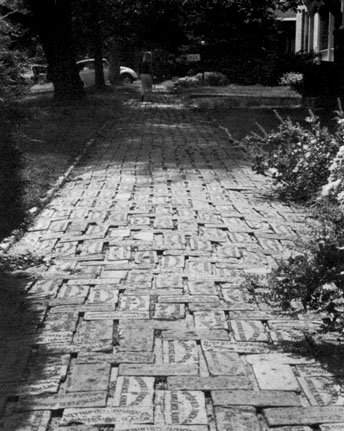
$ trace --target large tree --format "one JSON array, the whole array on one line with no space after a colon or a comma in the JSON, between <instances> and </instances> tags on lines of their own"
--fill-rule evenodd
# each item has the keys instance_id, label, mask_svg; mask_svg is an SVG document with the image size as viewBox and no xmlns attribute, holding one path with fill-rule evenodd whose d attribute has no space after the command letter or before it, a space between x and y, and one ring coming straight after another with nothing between
<instances>
[{"instance_id":1,"label":"large tree","mask_svg":"<svg viewBox=\"0 0 344 431\"><path fill-rule=\"evenodd\" d=\"M55 97L62 100L71 99L81 99L84 95L84 88L77 69L75 53L72 41L71 12L72 0L27 0L33 15L34 26L40 37L47 60L50 77L54 85L55 93Z\"/></svg>"},{"instance_id":2,"label":"large tree","mask_svg":"<svg viewBox=\"0 0 344 431\"><path fill-rule=\"evenodd\" d=\"M0 6L0 15L2 19L28 28L38 34L44 50L45 56L48 62L49 74L54 84L55 92L55 97L62 100L69 99L78 99L84 96L84 91L75 62L75 54L72 39L72 32L71 19L73 0L3 0Z\"/></svg>"}]
</instances>

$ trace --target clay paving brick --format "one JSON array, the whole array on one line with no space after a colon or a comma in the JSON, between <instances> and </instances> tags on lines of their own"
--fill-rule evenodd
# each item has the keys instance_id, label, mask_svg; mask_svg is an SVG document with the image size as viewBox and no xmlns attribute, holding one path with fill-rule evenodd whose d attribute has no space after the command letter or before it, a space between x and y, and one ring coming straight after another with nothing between
<instances>
[{"instance_id":1,"label":"clay paving brick","mask_svg":"<svg viewBox=\"0 0 344 431\"><path fill-rule=\"evenodd\" d=\"M298 407L272 408L264 409L263 412L269 426L305 425L311 425L329 423L337 423L344 422L344 406L318 406L316 407Z\"/></svg>"},{"instance_id":2,"label":"clay paving brick","mask_svg":"<svg viewBox=\"0 0 344 431\"><path fill-rule=\"evenodd\" d=\"M154 310L153 317L154 319L171 320L176 320L185 318L185 305L183 304L169 304L157 303Z\"/></svg>"},{"instance_id":3,"label":"clay paving brick","mask_svg":"<svg viewBox=\"0 0 344 431\"><path fill-rule=\"evenodd\" d=\"M205 395L200 391L166 391L163 393L164 403L164 418L166 424L189 424L200 425L208 423L207 415L205 405Z\"/></svg>"},{"instance_id":4,"label":"clay paving brick","mask_svg":"<svg viewBox=\"0 0 344 431\"><path fill-rule=\"evenodd\" d=\"M268 354L253 354L246 357L246 361L251 364L256 364L263 363L267 361L276 363L293 365L302 364L313 364L315 361L315 359L300 355L291 353L277 352L272 352Z\"/></svg>"},{"instance_id":5,"label":"clay paving brick","mask_svg":"<svg viewBox=\"0 0 344 431\"><path fill-rule=\"evenodd\" d=\"M30 412L20 413L12 415L6 416L3 419L3 429L7 431L29 430L46 431L52 414L48 411L37 411L35 412Z\"/></svg>"},{"instance_id":6,"label":"clay paving brick","mask_svg":"<svg viewBox=\"0 0 344 431\"><path fill-rule=\"evenodd\" d=\"M188 280L188 288L191 294L194 295L216 295L217 293L216 289L215 284L213 281L193 280Z\"/></svg>"},{"instance_id":7,"label":"clay paving brick","mask_svg":"<svg viewBox=\"0 0 344 431\"><path fill-rule=\"evenodd\" d=\"M59 291L57 298L72 298L79 297L84 299L87 297L89 290L89 286L72 285L64 284L63 284Z\"/></svg>"},{"instance_id":8,"label":"clay paving brick","mask_svg":"<svg viewBox=\"0 0 344 431\"><path fill-rule=\"evenodd\" d=\"M146 425L148 426L123 425L119 424L118 427L116 424L116 431L208 431L208 426L204 425L189 425L191 426L185 425ZM83 431L83 430L74 430L76 431ZM84 430L86 431L94 431L92 430Z\"/></svg>"},{"instance_id":9,"label":"clay paving brick","mask_svg":"<svg viewBox=\"0 0 344 431\"><path fill-rule=\"evenodd\" d=\"M253 369L259 385L260 389L265 390L274 390L295 391L299 391L300 389L299 385L293 372L291 367L288 365L265 361L264 363L253 364Z\"/></svg>"},{"instance_id":10,"label":"clay paving brick","mask_svg":"<svg viewBox=\"0 0 344 431\"><path fill-rule=\"evenodd\" d=\"M211 396L212 394L213 404L216 406L246 405L250 406L261 407L288 406L301 406L301 400L295 393L282 391L261 391L239 390L228 391L227 389L222 391L212 391Z\"/></svg>"},{"instance_id":11,"label":"clay paving brick","mask_svg":"<svg viewBox=\"0 0 344 431\"><path fill-rule=\"evenodd\" d=\"M155 379L151 377L146 377L138 376L132 377L126 376L122 377L122 376L117 378L116 383L116 387L112 403L112 406L125 407L140 407L149 409L153 409L154 381Z\"/></svg>"},{"instance_id":12,"label":"clay paving brick","mask_svg":"<svg viewBox=\"0 0 344 431\"><path fill-rule=\"evenodd\" d=\"M208 275L212 275L212 266L210 262L196 261L190 261L192 262L188 262L187 270L191 275L193 274L197 275L201 274Z\"/></svg>"},{"instance_id":13,"label":"clay paving brick","mask_svg":"<svg viewBox=\"0 0 344 431\"><path fill-rule=\"evenodd\" d=\"M163 363L168 363L172 364L175 363L182 364L186 364L190 363L193 364L198 363L198 355L197 346L195 341L184 341L168 340L164 340L163 343Z\"/></svg>"},{"instance_id":14,"label":"clay paving brick","mask_svg":"<svg viewBox=\"0 0 344 431\"><path fill-rule=\"evenodd\" d=\"M76 344L87 344L96 343L100 341L112 340L113 334L113 320L103 320L101 321L82 321L77 328L77 331L74 337L73 342Z\"/></svg>"},{"instance_id":15,"label":"clay paving brick","mask_svg":"<svg viewBox=\"0 0 344 431\"><path fill-rule=\"evenodd\" d=\"M206 350L204 353L205 357L208 367L209 373L214 376L225 375L246 375L245 367L238 354L236 353L225 351L216 351Z\"/></svg>"},{"instance_id":16,"label":"clay paving brick","mask_svg":"<svg viewBox=\"0 0 344 431\"><path fill-rule=\"evenodd\" d=\"M205 351L209 350L212 351L222 351L235 352L245 354L257 354L266 353L270 352L271 348L267 343L242 342L224 341L201 340L202 349ZM249 359L251 355L247 357Z\"/></svg>"},{"instance_id":17,"label":"clay paving brick","mask_svg":"<svg viewBox=\"0 0 344 431\"><path fill-rule=\"evenodd\" d=\"M111 364L128 363L155 363L155 354L148 352L119 352L115 351L110 354L106 353L80 352L77 357L75 362L76 364L97 363L107 363Z\"/></svg>"},{"instance_id":18,"label":"clay paving brick","mask_svg":"<svg viewBox=\"0 0 344 431\"><path fill-rule=\"evenodd\" d=\"M341 382L343 385L343 381L340 382L334 378L318 376L319 377L311 377L297 378L311 406L339 405L344 406L344 397L340 393Z\"/></svg>"},{"instance_id":19,"label":"clay paving brick","mask_svg":"<svg viewBox=\"0 0 344 431\"><path fill-rule=\"evenodd\" d=\"M198 365L191 363L189 364L121 364L119 367L119 375L132 376L163 376L184 375L182 376L197 375L198 373Z\"/></svg>"},{"instance_id":20,"label":"clay paving brick","mask_svg":"<svg viewBox=\"0 0 344 431\"><path fill-rule=\"evenodd\" d=\"M89 295L87 299L87 303L90 304L101 304L105 303L106 304L116 305L118 301L118 290L106 285L97 285L99 286L91 287L90 290Z\"/></svg>"},{"instance_id":21,"label":"clay paving brick","mask_svg":"<svg viewBox=\"0 0 344 431\"><path fill-rule=\"evenodd\" d=\"M342 431L344 428L344 423L339 423L337 424L326 424L320 425L320 431ZM309 430L310 431L311 431L310 427Z\"/></svg>"},{"instance_id":22,"label":"clay paving brick","mask_svg":"<svg viewBox=\"0 0 344 431\"><path fill-rule=\"evenodd\" d=\"M67 393L54 395L26 396L20 397L19 401L15 407L20 411L49 410L56 410L66 408L106 407L107 391L102 392L92 392L88 393L84 392Z\"/></svg>"},{"instance_id":23,"label":"clay paving brick","mask_svg":"<svg viewBox=\"0 0 344 431\"><path fill-rule=\"evenodd\" d=\"M218 431L238 430L261 431L260 423L257 416L256 411L253 407L246 407L239 408L235 407L230 407L226 408L222 407L215 407L215 415Z\"/></svg>"},{"instance_id":24,"label":"clay paving brick","mask_svg":"<svg viewBox=\"0 0 344 431\"><path fill-rule=\"evenodd\" d=\"M231 320L230 324L233 330L235 339L239 341L246 342L254 342L252 341L261 342L268 342L269 340L267 333L266 334L264 326L260 321L256 321L250 320L251 321L235 320Z\"/></svg>"},{"instance_id":25,"label":"clay paving brick","mask_svg":"<svg viewBox=\"0 0 344 431\"><path fill-rule=\"evenodd\" d=\"M149 311L150 299L150 297L146 295L138 296L129 295L130 291L126 291L127 294L122 297L120 305L119 310L126 311L136 311L145 312Z\"/></svg>"},{"instance_id":26,"label":"clay paving brick","mask_svg":"<svg viewBox=\"0 0 344 431\"><path fill-rule=\"evenodd\" d=\"M181 296L165 296L159 297L159 302L166 303L213 303L217 304L219 303L219 299L217 296L213 295L183 295Z\"/></svg>"},{"instance_id":27,"label":"clay paving brick","mask_svg":"<svg viewBox=\"0 0 344 431\"><path fill-rule=\"evenodd\" d=\"M67 386L67 392L80 392L99 391L103 391L107 390L108 380L109 382L110 368L111 368L110 364L101 364L79 364L75 365L72 369L72 373L68 379Z\"/></svg>"},{"instance_id":28,"label":"clay paving brick","mask_svg":"<svg viewBox=\"0 0 344 431\"><path fill-rule=\"evenodd\" d=\"M120 326L120 335L119 344L116 348L120 351L146 352L153 351L154 335L154 330L148 327L145 328L136 326L131 327L127 326Z\"/></svg>"},{"instance_id":29,"label":"clay paving brick","mask_svg":"<svg viewBox=\"0 0 344 431\"><path fill-rule=\"evenodd\" d=\"M271 430L276 431L313 431L310 427L306 426L288 426L284 427L284 426L282 427L272 428L268 427L269 431ZM335 431L337 431L336 429Z\"/></svg>"},{"instance_id":30,"label":"clay paving brick","mask_svg":"<svg viewBox=\"0 0 344 431\"><path fill-rule=\"evenodd\" d=\"M248 377L244 376L237 375L233 376L218 376L212 377L184 376L178 376L168 377L167 381L169 389L188 390L202 390L204 391L221 390L251 389L251 383Z\"/></svg>"},{"instance_id":31,"label":"clay paving brick","mask_svg":"<svg viewBox=\"0 0 344 431\"><path fill-rule=\"evenodd\" d=\"M155 280L155 284L157 289L168 288L183 288L184 285L182 276L175 275L171 274L162 274L157 276Z\"/></svg>"},{"instance_id":32,"label":"clay paving brick","mask_svg":"<svg viewBox=\"0 0 344 431\"><path fill-rule=\"evenodd\" d=\"M214 329L222 329L226 328L226 320L225 315L223 311L207 311L203 312L194 312L195 325L198 330L203 330L203 329L207 330Z\"/></svg>"},{"instance_id":33,"label":"clay paving brick","mask_svg":"<svg viewBox=\"0 0 344 431\"><path fill-rule=\"evenodd\" d=\"M133 408L109 407L107 408L69 409L64 410L62 418L60 422L60 426L64 427L71 424L100 425L122 423L137 423L141 424L153 422L153 412L148 410L145 408Z\"/></svg>"},{"instance_id":34,"label":"clay paving brick","mask_svg":"<svg viewBox=\"0 0 344 431\"><path fill-rule=\"evenodd\" d=\"M229 335L227 331L218 329L214 330L173 330L169 330L163 331L162 336L163 339L178 340L229 340Z\"/></svg>"}]
</instances>

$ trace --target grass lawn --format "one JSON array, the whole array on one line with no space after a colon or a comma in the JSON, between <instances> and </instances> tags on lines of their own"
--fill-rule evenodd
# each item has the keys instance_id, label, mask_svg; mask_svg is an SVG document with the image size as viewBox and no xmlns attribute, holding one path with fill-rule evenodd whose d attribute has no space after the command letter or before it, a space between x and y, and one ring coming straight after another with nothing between
<instances>
[{"instance_id":1,"label":"grass lawn","mask_svg":"<svg viewBox=\"0 0 344 431\"><path fill-rule=\"evenodd\" d=\"M91 88L84 100L77 103L66 105L57 104L54 100L51 93L41 94L27 97L12 104L6 111L7 123L0 125L0 135L8 137L7 125L10 120L12 132L12 140L22 155L23 167L21 171L24 186L19 186L18 190L23 190L23 197L14 202L13 196L18 196L14 185L19 183L14 179L12 185L9 175L15 175L14 171L7 172L6 167L16 166L14 156L4 150L7 155L2 161L5 168L0 179L3 183L2 196L3 200L0 204L0 240L9 235L12 230L20 228L30 208L42 206L41 199L45 197L47 192L66 171L83 149L85 145L100 129L109 120L115 121L122 111L122 101L128 89L119 87L96 94ZM136 93L136 89L131 90Z\"/></svg>"},{"instance_id":2,"label":"grass lawn","mask_svg":"<svg viewBox=\"0 0 344 431\"><path fill-rule=\"evenodd\" d=\"M25 203L27 209L39 205L39 199L43 197L56 180L66 171L75 158L82 150L84 146L95 134L107 120L114 119L115 115L119 112L121 95L110 90L102 94L88 94L87 98L77 104L61 106L54 103L51 95L42 95L28 98L14 105L13 114L14 130L16 142L24 156Z\"/></svg>"},{"instance_id":3,"label":"grass lawn","mask_svg":"<svg viewBox=\"0 0 344 431\"><path fill-rule=\"evenodd\" d=\"M208 112L209 117L216 121L220 125L227 128L235 140L240 140L253 132L260 134L263 134L257 124L258 123L268 132L277 129L280 122L272 108L234 108L232 109L215 109ZM304 120L309 114L308 110L303 108L281 108L276 110L283 119L289 118L293 121L297 122L306 127L308 123ZM314 110L314 113L320 117L322 125L330 128L334 127L335 123L333 119L335 114L331 112L318 110Z\"/></svg>"}]
</instances>

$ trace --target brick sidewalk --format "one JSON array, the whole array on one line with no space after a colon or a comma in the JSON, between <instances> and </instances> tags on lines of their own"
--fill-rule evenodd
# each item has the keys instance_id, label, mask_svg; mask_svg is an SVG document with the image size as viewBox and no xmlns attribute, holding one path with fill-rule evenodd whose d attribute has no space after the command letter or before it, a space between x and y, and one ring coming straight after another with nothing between
<instances>
[{"instance_id":1,"label":"brick sidewalk","mask_svg":"<svg viewBox=\"0 0 344 431\"><path fill-rule=\"evenodd\" d=\"M306 332L316 330L321 322L315 317L301 315L292 319L264 302L265 289L247 289L245 274L265 274L275 265L278 258L287 258L297 237L309 231L310 223L305 213L267 198L264 194L268 189L262 178L253 174L239 151L228 143L225 133L172 98L159 96L154 104L128 101L120 118L107 126L84 161L76 169L73 176L38 218L30 232L13 248L13 252L25 249L56 258L55 263L36 282L23 284L15 323L1 338L0 359L0 408L4 431L96 431L100 430L185 431L325 431L344 430L344 406L339 391L341 379L312 358L312 346L308 344ZM343 422L336 426L325 424Z\"/></svg>"}]
</instances>

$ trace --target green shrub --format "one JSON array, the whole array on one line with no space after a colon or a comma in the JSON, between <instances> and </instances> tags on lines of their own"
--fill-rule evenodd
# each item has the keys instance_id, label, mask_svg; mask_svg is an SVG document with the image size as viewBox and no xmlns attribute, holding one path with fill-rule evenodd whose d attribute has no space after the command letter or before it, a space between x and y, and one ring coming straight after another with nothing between
<instances>
[{"instance_id":1,"label":"green shrub","mask_svg":"<svg viewBox=\"0 0 344 431\"><path fill-rule=\"evenodd\" d=\"M5 50L0 52L0 100L7 101L15 98L22 95L27 87L24 81L20 75L21 69L20 62L22 59L18 53ZM0 36L0 45L2 41Z\"/></svg>"},{"instance_id":2,"label":"green shrub","mask_svg":"<svg viewBox=\"0 0 344 431\"><path fill-rule=\"evenodd\" d=\"M333 201L338 204L341 209L344 209L344 145L341 145L338 150L329 167L329 176L326 184L323 186L321 195L323 199ZM337 128L336 135L337 139L342 143L344 143L344 112L340 107L340 110L336 111Z\"/></svg>"},{"instance_id":3,"label":"green shrub","mask_svg":"<svg viewBox=\"0 0 344 431\"><path fill-rule=\"evenodd\" d=\"M282 120L278 130L263 136L254 135L245 138L243 142L252 157L252 169L256 172L263 175L270 174L276 191L282 199L300 201L314 199L320 188L327 182L330 165L340 146L340 141L337 136L330 133L326 127L321 127L319 119L311 113L307 120L310 127L307 129L289 120Z\"/></svg>"},{"instance_id":4,"label":"green shrub","mask_svg":"<svg viewBox=\"0 0 344 431\"><path fill-rule=\"evenodd\" d=\"M205 72L204 75L204 81L205 85L216 86L224 86L228 84L228 78L223 74L219 72ZM197 75L201 75L203 74L199 74Z\"/></svg>"},{"instance_id":5,"label":"green shrub","mask_svg":"<svg viewBox=\"0 0 344 431\"><path fill-rule=\"evenodd\" d=\"M182 77L178 79L174 82L174 89L185 88L190 88L202 86L224 86L228 84L228 80L226 76L219 72L206 72L202 73L199 73L195 75L191 76Z\"/></svg>"},{"instance_id":6,"label":"green shrub","mask_svg":"<svg viewBox=\"0 0 344 431\"><path fill-rule=\"evenodd\" d=\"M303 84L303 74L298 72L286 72L288 73L284 73L280 79L280 85L287 86L288 86L301 94L302 94Z\"/></svg>"},{"instance_id":7,"label":"green shrub","mask_svg":"<svg viewBox=\"0 0 344 431\"><path fill-rule=\"evenodd\" d=\"M342 227L339 231L327 222L320 231L314 233L312 240L299 246L297 252L286 261L280 262L279 267L268 277L268 283L271 288L272 298L280 303L285 310L292 309L295 301L301 302L305 310L312 310L324 313L323 321L325 330L344 330L344 232Z\"/></svg>"},{"instance_id":8,"label":"green shrub","mask_svg":"<svg viewBox=\"0 0 344 431\"><path fill-rule=\"evenodd\" d=\"M288 120L282 122L278 131L263 137L256 136L247 138L246 145L253 144L259 147L253 150L254 170L263 174L270 169L281 196L293 199L313 199L313 207L314 215L320 223L320 228L313 230L311 240L300 242L287 261L281 261L278 266L266 280L271 289L272 298L281 304L284 309L293 309L293 304L301 302L305 310L314 310L323 313L323 329L327 331L344 331L344 325L344 146L342 145L344 136L344 112L340 109L337 113L337 130L333 135L325 128L321 128L318 120L312 113L308 119L311 128L307 130ZM263 151L261 147L270 145L270 151ZM322 195L318 193L322 186ZM252 283L257 284L253 279Z\"/></svg>"}]
</instances>

